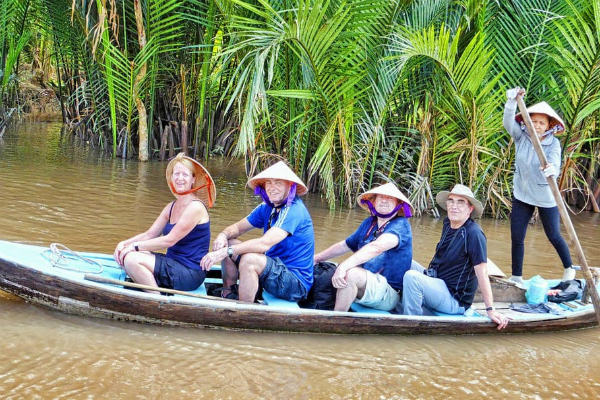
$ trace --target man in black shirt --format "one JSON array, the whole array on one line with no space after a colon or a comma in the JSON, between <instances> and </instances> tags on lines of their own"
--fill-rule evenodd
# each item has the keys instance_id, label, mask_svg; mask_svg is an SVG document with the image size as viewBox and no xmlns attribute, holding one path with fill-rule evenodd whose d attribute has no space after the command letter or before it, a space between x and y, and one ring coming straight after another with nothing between
<instances>
[{"instance_id":1,"label":"man in black shirt","mask_svg":"<svg viewBox=\"0 0 600 400\"><path fill-rule=\"evenodd\" d=\"M493 298L487 270L487 254L486 239L479 225L471 219L482 215L483 207L468 187L457 183L451 191L441 191L436 197L437 203L446 210L448 215L444 222L441 238L428 269L411 269L404 275L402 301L404 314L413 315L423 315L423 307L448 314L463 314L471 306L478 284L480 286L488 317L497 324L499 330L505 328L509 319L494 310Z\"/></svg>"}]
</instances>

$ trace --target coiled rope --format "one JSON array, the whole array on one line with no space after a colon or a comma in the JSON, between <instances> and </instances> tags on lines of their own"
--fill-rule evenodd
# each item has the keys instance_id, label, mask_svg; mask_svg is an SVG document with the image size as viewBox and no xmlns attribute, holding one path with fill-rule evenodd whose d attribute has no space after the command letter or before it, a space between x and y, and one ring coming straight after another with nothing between
<instances>
[{"instance_id":1,"label":"coiled rope","mask_svg":"<svg viewBox=\"0 0 600 400\"><path fill-rule=\"evenodd\" d=\"M48 253L47 259L49 260L52 266L68 270L79 272L85 272L95 274L100 274L104 271L104 266L98 262L89 258L84 257L60 243L52 243L44 253ZM89 271L87 268L76 267L70 266L69 263L72 260L81 260L95 268Z\"/></svg>"}]
</instances>

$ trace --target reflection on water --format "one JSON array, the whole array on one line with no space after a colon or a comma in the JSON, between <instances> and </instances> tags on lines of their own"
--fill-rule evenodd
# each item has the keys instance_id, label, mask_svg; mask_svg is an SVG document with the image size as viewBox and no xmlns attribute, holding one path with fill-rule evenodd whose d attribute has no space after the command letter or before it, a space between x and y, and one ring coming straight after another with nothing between
<instances>
[{"instance_id":1,"label":"reflection on water","mask_svg":"<svg viewBox=\"0 0 600 400\"><path fill-rule=\"evenodd\" d=\"M239 398L484 398L555 398L566 397L595 398L600 394L600 362L595 355L600 347L599 329L543 335L417 337L286 334L161 327L75 317L30 305L9 295L0 294L0 392L3 398ZM76 249L112 253L115 243L147 228L165 204L173 199L164 181L165 163L115 160L69 142L56 124L27 124L6 132L0 147L0 239L46 245L55 241ZM242 163L211 159L206 165L216 181L219 196L211 213L213 234L247 214L258 202L246 187ZM330 212L320 197L311 194L305 199L315 224L317 251L347 236L366 215L361 209ZM559 260L538 224L528 230L525 274L559 275ZM490 257L508 273L510 262L509 227L507 221L485 220L481 222L488 238ZM426 264L431 257L441 229L441 221L425 217L412 221L415 259ZM600 265L600 216L586 213L573 218L590 265Z\"/></svg>"}]
</instances>

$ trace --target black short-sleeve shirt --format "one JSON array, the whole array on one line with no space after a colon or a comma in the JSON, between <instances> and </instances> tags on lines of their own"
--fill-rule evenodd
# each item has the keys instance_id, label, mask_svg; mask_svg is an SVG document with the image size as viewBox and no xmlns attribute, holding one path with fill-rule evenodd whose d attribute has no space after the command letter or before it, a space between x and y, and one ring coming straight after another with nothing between
<instances>
[{"instance_id":1,"label":"black short-sleeve shirt","mask_svg":"<svg viewBox=\"0 0 600 400\"><path fill-rule=\"evenodd\" d=\"M477 286L476 274L473 267L487 261L487 243L486 238L480 226L470 218L460 227L456 229L451 229L449 220L445 217L441 238L429 267L437 270L437 277L444 280L451 294L463 307L468 308L472 304Z\"/></svg>"}]
</instances>

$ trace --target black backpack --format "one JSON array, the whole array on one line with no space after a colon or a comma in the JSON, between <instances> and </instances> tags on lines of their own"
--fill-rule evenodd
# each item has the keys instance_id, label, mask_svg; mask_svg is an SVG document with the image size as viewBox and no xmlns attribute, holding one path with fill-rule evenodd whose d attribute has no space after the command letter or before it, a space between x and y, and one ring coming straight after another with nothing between
<instances>
[{"instance_id":1,"label":"black backpack","mask_svg":"<svg viewBox=\"0 0 600 400\"><path fill-rule=\"evenodd\" d=\"M302 300L298 303L302 308L307 308L323 310L334 310L337 289L333 287L331 280L335 272L337 265L331 262L320 262L314 266L314 281L311 289L308 294L306 299Z\"/></svg>"}]
</instances>

